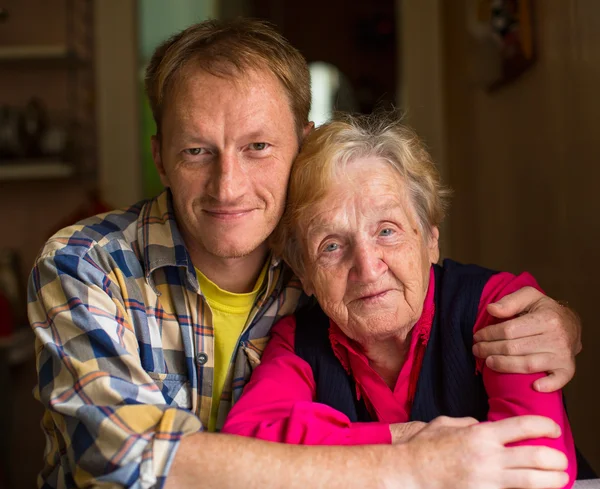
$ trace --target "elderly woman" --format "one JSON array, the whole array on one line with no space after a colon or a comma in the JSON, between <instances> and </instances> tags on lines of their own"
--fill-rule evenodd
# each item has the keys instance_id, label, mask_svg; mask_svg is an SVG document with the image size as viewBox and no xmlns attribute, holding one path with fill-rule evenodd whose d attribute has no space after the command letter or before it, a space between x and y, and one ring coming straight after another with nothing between
<instances>
[{"instance_id":1,"label":"elderly woman","mask_svg":"<svg viewBox=\"0 0 600 489\"><path fill-rule=\"evenodd\" d=\"M494 321L485 306L524 286L539 287L530 274L516 276L447 260L437 266L439 230L449 192L441 186L438 172L416 134L387 115L340 119L318 128L308 137L292 170L287 205L281 224L272 237L273 250L287 261L299 277L307 294L316 296L318 303L278 322L259 365L222 431L277 441L302 444L367 444L400 442L425 425L408 421L428 422L441 415L493 420L524 414L538 414L553 418L562 428L561 438L530 440L523 443L548 445L562 450L568 456L570 485L576 472L574 447L560 392L539 393L531 385L540 375L495 373L472 355L473 334Z\"/></svg>"}]
</instances>

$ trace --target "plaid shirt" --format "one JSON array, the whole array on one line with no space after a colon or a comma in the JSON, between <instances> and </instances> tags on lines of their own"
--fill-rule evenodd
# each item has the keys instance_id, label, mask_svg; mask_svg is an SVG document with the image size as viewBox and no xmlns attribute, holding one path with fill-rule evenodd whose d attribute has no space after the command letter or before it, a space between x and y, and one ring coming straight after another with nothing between
<instances>
[{"instance_id":1,"label":"plaid shirt","mask_svg":"<svg viewBox=\"0 0 600 489\"><path fill-rule=\"evenodd\" d=\"M36 261L29 283L29 319L36 336L36 354L38 377L35 395L46 408L42 423L47 443L43 469L38 480L40 487L59 488L99 486L149 488L163 485L180 439L207 426L212 404L214 337L210 311L199 289L194 267L177 228L169 190L152 200L140 203L128 209L97 216L60 231L49 240ZM219 407L217 427L221 427L232 403L238 398L265 346L271 326L282 316L293 313L301 293L300 285L277 259L271 259L267 280L251 312L231 362Z\"/></svg>"}]
</instances>

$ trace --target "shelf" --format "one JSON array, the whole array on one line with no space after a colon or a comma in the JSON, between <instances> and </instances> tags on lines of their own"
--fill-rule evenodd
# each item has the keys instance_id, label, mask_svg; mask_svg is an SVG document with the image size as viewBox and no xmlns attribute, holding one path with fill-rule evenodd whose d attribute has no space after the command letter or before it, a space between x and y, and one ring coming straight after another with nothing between
<instances>
[{"instance_id":1,"label":"shelf","mask_svg":"<svg viewBox=\"0 0 600 489\"><path fill-rule=\"evenodd\" d=\"M59 59L67 57L69 55L69 51L66 45L17 45L15 46L4 46L0 47L0 60L21 60L38 59L42 58L47 59Z\"/></svg>"},{"instance_id":2,"label":"shelf","mask_svg":"<svg viewBox=\"0 0 600 489\"><path fill-rule=\"evenodd\" d=\"M4 66L20 66L35 63L36 67L51 67L63 65L72 65L83 64L83 60L81 59L65 45L58 44L56 45L30 45L0 46L0 64Z\"/></svg>"},{"instance_id":3,"label":"shelf","mask_svg":"<svg viewBox=\"0 0 600 489\"><path fill-rule=\"evenodd\" d=\"M58 179L71 177L76 173L73 165L60 161L47 161L41 160L37 161L27 160L22 160L15 163L6 163L0 162L0 182L5 181L26 180L49 179Z\"/></svg>"}]
</instances>

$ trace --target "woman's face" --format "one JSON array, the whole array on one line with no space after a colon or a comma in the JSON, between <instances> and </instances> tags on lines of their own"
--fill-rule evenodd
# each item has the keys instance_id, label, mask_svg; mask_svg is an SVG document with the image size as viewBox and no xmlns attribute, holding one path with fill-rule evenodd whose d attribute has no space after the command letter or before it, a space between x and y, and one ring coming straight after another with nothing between
<instances>
[{"instance_id":1,"label":"woman's face","mask_svg":"<svg viewBox=\"0 0 600 489\"><path fill-rule=\"evenodd\" d=\"M301 278L306 292L315 295L325 313L351 338L361 343L384 340L412 327L420 317L428 286L430 265L438 261L438 228L431 228L431 239L423 234L404 182L388 163L376 158L365 158L349 163L343 178L333 186L323 201L311 208L301 227L304 243L305 274Z\"/></svg>"}]
</instances>

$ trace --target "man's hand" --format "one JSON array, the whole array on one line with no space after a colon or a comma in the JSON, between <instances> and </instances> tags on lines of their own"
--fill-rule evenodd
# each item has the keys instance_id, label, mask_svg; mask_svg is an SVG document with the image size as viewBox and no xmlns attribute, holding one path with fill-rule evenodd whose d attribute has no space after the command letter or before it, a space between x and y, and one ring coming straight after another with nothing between
<instances>
[{"instance_id":1,"label":"man's hand","mask_svg":"<svg viewBox=\"0 0 600 489\"><path fill-rule=\"evenodd\" d=\"M568 483L568 476L565 472L568 463L566 455L559 451L545 446L528 446L506 447L506 444L526 439L548 436L554 438L560 436L560 427L550 419L538 416L520 416L493 422L478 423L475 419L439 417L430 423L411 439L406 445L415 479L413 487L477 489L526 488L559 488Z\"/></svg>"},{"instance_id":2,"label":"man's hand","mask_svg":"<svg viewBox=\"0 0 600 489\"><path fill-rule=\"evenodd\" d=\"M562 388L575 374L575 355L581 351L581 325L578 316L570 309L560 304L531 287L525 287L488 306L488 311L492 316L502 319L514 318L482 329L475 334L473 352L475 356L486 359L486 365L495 371L510 373L528 373L547 372L548 376L535 380L534 387L539 392L551 392Z\"/></svg>"},{"instance_id":3,"label":"man's hand","mask_svg":"<svg viewBox=\"0 0 600 489\"><path fill-rule=\"evenodd\" d=\"M395 423L390 425L390 429L392 437L392 444L396 444L408 442L411 439L424 428L428 424L420 421L412 421L414 422L399 423Z\"/></svg>"}]
</instances>

